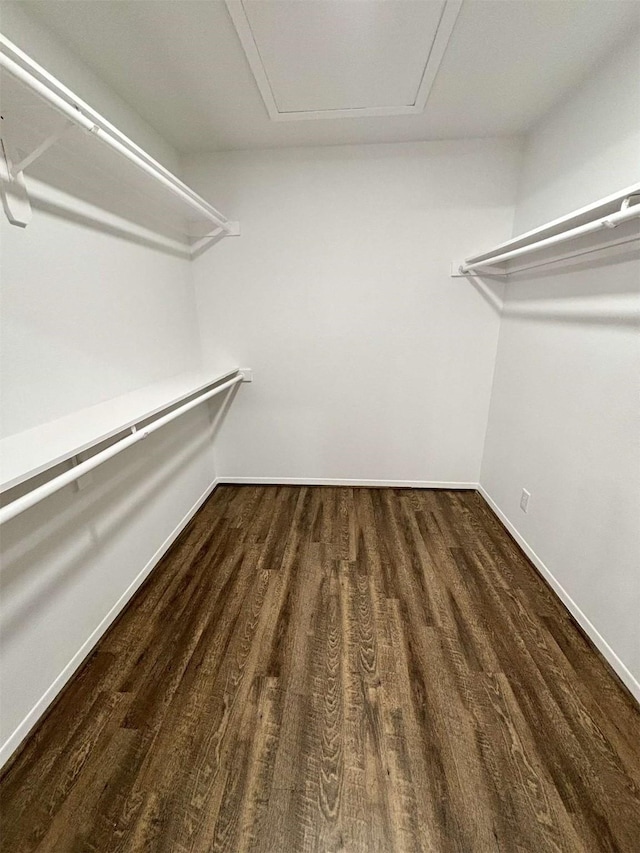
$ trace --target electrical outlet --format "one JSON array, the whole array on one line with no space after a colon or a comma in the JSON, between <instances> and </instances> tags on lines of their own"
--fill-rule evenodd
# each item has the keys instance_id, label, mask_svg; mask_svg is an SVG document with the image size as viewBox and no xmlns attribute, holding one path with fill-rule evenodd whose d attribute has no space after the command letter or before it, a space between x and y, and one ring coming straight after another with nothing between
<instances>
[{"instance_id":1,"label":"electrical outlet","mask_svg":"<svg viewBox=\"0 0 640 853\"><path fill-rule=\"evenodd\" d=\"M522 490L520 501L520 507L523 512L527 513L528 511L529 500L531 496L529 492L525 489Z\"/></svg>"}]
</instances>

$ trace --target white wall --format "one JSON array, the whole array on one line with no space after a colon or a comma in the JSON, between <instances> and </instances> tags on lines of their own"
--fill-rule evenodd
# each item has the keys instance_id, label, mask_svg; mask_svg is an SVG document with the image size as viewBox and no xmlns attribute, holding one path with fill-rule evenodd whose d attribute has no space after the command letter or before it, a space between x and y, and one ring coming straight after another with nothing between
<instances>
[{"instance_id":1,"label":"white wall","mask_svg":"<svg viewBox=\"0 0 640 853\"><path fill-rule=\"evenodd\" d=\"M200 356L194 297L188 261L147 245L126 228L113 230L113 215L66 197L63 212L40 205L26 230L9 225L1 215L2 263L1 347L3 434L15 433L198 366ZM2 662L0 670L1 716L0 759L4 759L19 742L103 630L126 590L150 569L163 546L212 483L214 476L209 415L205 410L197 410L95 471L93 485L78 493L72 485L6 525L2 529ZM38 28L13 9L13 27L3 11L3 31L64 78L63 69L74 69L70 84L113 119L116 98ZM153 138L150 130L137 134L139 120L119 101L116 119L137 139L176 160L162 140ZM49 199L62 199L58 189L49 191ZM46 44L46 59L39 51Z\"/></svg>"},{"instance_id":2,"label":"white wall","mask_svg":"<svg viewBox=\"0 0 640 853\"><path fill-rule=\"evenodd\" d=\"M191 184L242 221L242 238L225 241L193 264L205 360L212 366L238 361L254 368L256 380L237 400L216 444L218 473L226 477L255 479L320 479L469 483L478 481L499 323L497 311L467 281L448 277L451 259L508 237L511 230L519 149L511 142L491 140L462 141L223 153L190 160L185 171Z\"/></svg>"},{"instance_id":3,"label":"white wall","mask_svg":"<svg viewBox=\"0 0 640 853\"><path fill-rule=\"evenodd\" d=\"M640 608L640 406L638 395L640 368L640 253L628 247L512 277L506 290L481 483L504 516L562 588L571 607L639 698L640 638L638 615ZM640 46L636 39L605 65L536 129L526 145L516 219L517 230L527 229L640 180ZM518 509L522 487L532 492L528 515Z\"/></svg>"},{"instance_id":4,"label":"white wall","mask_svg":"<svg viewBox=\"0 0 640 853\"><path fill-rule=\"evenodd\" d=\"M614 55L601 63L583 83L551 111L526 139L513 234L521 233L597 200L640 179L640 123L638 118L640 94L640 40L635 32L629 41L619 46Z\"/></svg>"},{"instance_id":5,"label":"white wall","mask_svg":"<svg viewBox=\"0 0 640 853\"><path fill-rule=\"evenodd\" d=\"M2 392L2 436L10 435L197 366L200 359L193 287L189 277L189 262L104 232L97 227L85 227L42 210L35 210L32 222L24 229L10 225L2 213L0 231L2 246L2 333L0 351L4 378Z\"/></svg>"}]
</instances>

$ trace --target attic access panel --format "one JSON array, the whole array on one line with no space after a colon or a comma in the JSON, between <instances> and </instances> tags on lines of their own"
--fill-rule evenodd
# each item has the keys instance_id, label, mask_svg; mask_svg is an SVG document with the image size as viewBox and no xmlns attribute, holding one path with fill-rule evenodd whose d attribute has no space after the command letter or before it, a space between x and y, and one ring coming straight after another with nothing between
<instances>
[{"instance_id":1,"label":"attic access panel","mask_svg":"<svg viewBox=\"0 0 640 853\"><path fill-rule=\"evenodd\" d=\"M455 24L463 0L404 0L400 3L384 0L244 0L226 0L226 4L271 120L290 121L310 119L407 115L422 113Z\"/></svg>"}]
</instances>

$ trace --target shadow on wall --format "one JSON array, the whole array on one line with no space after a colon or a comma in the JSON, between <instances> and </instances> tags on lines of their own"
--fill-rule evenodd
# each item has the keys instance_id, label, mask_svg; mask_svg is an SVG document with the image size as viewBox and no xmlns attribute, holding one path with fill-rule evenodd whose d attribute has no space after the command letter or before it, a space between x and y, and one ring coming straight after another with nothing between
<instances>
[{"instance_id":1,"label":"shadow on wall","mask_svg":"<svg viewBox=\"0 0 640 853\"><path fill-rule=\"evenodd\" d=\"M132 534L155 497L172 485L179 473L193 466L207 453L231 403L234 394L226 394L224 401L212 400L205 432L198 428L198 418L194 412L153 434L139 444L127 449L92 472L93 481L85 491L79 492L73 483L5 525L2 532L3 560L1 579L6 614L2 624L3 642L8 643L28 620L36 620L53 597L61 596L79 574L128 531ZM144 565L132 565L126 577L133 581ZM105 614L125 588L113 590L114 595ZM12 595L14 588L24 585L22 594ZM19 489L23 493L33 486L32 481ZM153 542L148 546L154 551L162 542ZM44 569L41 577L36 576L38 565Z\"/></svg>"},{"instance_id":2,"label":"shadow on wall","mask_svg":"<svg viewBox=\"0 0 640 853\"><path fill-rule=\"evenodd\" d=\"M505 286L508 283L502 279L474 276L468 276L467 279L475 288L498 316L503 313L504 304Z\"/></svg>"},{"instance_id":3,"label":"shadow on wall","mask_svg":"<svg viewBox=\"0 0 640 853\"><path fill-rule=\"evenodd\" d=\"M488 303L504 317L537 322L552 322L588 325L613 325L635 327L640 323L640 249L626 246L600 251L586 259L569 259L547 266L509 274L507 281L470 276L469 280ZM502 300L498 295L500 286L505 288Z\"/></svg>"},{"instance_id":4,"label":"shadow on wall","mask_svg":"<svg viewBox=\"0 0 640 853\"><path fill-rule=\"evenodd\" d=\"M191 256L189 251L171 243L170 239L159 235L137 233L134 227L128 227L128 223L124 220L116 221L109 221L98 213L91 215L86 208L81 210L71 204L65 205L42 196L31 193L30 198L33 209L55 216L86 228L124 240L140 246L153 249L174 257L189 259Z\"/></svg>"},{"instance_id":5,"label":"shadow on wall","mask_svg":"<svg viewBox=\"0 0 640 853\"><path fill-rule=\"evenodd\" d=\"M79 493L72 484L36 507L4 526L3 545L2 591L8 616L3 621L3 641L7 643L26 620L37 618L52 596L58 596L91 561L96 559L98 550L105 547L128 527L133 528L142 510L157 493L171 483L178 471L196 458L209 442L208 436L191 443L184 453L185 431L184 427L169 436L158 434L149 438L145 458L133 446L94 472L96 478L86 492ZM39 565L47 565L43 583L35 583L15 608L11 607L11 588ZM156 467L152 464L161 458L169 458L170 463ZM132 578L143 567L132 567ZM33 522L41 523L33 536Z\"/></svg>"},{"instance_id":6,"label":"shadow on wall","mask_svg":"<svg viewBox=\"0 0 640 853\"><path fill-rule=\"evenodd\" d=\"M65 220L91 230L109 235L143 247L154 249L170 256L187 259L191 257L187 248L180 245L178 232L170 229L157 229L149 224L137 224L135 217L131 219L125 218L127 212L115 205L99 207L89 201L78 197L66 195L54 187L31 179L28 184L30 202L33 209Z\"/></svg>"}]
</instances>

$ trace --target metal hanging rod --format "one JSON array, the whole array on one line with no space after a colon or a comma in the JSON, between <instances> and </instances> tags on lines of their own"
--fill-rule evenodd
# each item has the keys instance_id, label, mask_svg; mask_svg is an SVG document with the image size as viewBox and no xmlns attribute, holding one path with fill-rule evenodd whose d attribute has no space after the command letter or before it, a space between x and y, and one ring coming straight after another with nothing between
<instances>
[{"instance_id":1,"label":"metal hanging rod","mask_svg":"<svg viewBox=\"0 0 640 853\"><path fill-rule=\"evenodd\" d=\"M83 462L75 465L67 471L0 508L0 524L7 522L68 485L72 483L129 447L141 441L164 426L197 406L247 379L244 372L239 372L233 378L200 395L166 415L139 429L135 426L131 426L131 434Z\"/></svg>"},{"instance_id":2,"label":"metal hanging rod","mask_svg":"<svg viewBox=\"0 0 640 853\"><path fill-rule=\"evenodd\" d=\"M613 229L623 223L640 217L640 203L632 204L631 199L637 197L634 193L623 200L620 210L579 226L521 247L477 260L470 258L461 263L454 274L461 275L472 275L479 270L487 267L491 267L519 257L605 229ZM498 270L497 274L505 275L508 271Z\"/></svg>"},{"instance_id":3,"label":"metal hanging rod","mask_svg":"<svg viewBox=\"0 0 640 853\"><path fill-rule=\"evenodd\" d=\"M226 234L238 234L238 224L229 220L133 142L4 36L0 33L0 46L20 60L16 61L4 52L0 52L0 65L6 72L29 88L73 124L92 134L101 141L166 188L170 193L179 198L201 217L211 222ZM62 132L55 132L17 165L16 172L31 163L62 136Z\"/></svg>"}]
</instances>

